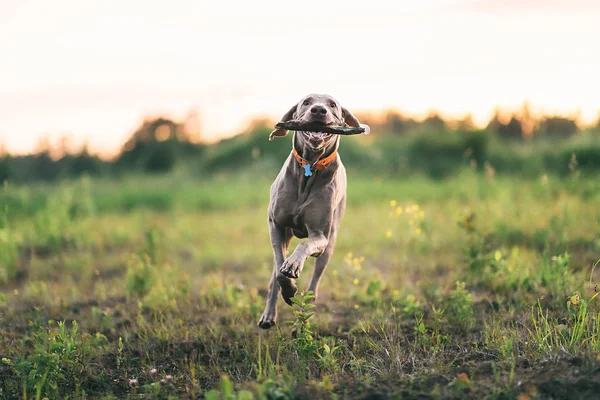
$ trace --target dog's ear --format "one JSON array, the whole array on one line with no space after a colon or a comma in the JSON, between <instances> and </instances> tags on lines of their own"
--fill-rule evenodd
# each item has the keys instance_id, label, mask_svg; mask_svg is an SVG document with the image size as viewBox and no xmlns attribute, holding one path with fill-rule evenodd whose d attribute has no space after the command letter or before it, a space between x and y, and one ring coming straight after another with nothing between
<instances>
[{"instance_id":1,"label":"dog's ear","mask_svg":"<svg viewBox=\"0 0 600 400\"><path fill-rule=\"evenodd\" d=\"M342 107L342 115L345 123L352 127L359 128L364 128L365 130L364 135L368 135L370 132L370 127L366 124L361 124L357 118L348 110L346 108Z\"/></svg>"},{"instance_id":2,"label":"dog's ear","mask_svg":"<svg viewBox=\"0 0 600 400\"><path fill-rule=\"evenodd\" d=\"M297 108L297 104L296 104L290 108L283 116L279 122L287 122L293 119L294 119ZM276 128L270 133L269 137L269 141L273 140L274 137L283 137L287 135L289 131L282 128Z\"/></svg>"}]
</instances>

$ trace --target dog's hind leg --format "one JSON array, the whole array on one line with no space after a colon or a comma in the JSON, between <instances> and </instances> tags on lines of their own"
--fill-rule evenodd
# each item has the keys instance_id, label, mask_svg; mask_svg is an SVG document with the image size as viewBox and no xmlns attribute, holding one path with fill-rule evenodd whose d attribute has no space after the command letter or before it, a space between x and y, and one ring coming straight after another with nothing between
<instances>
[{"instance_id":1,"label":"dog's hind leg","mask_svg":"<svg viewBox=\"0 0 600 400\"><path fill-rule=\"evenodd\" d=\"M270 233L274 256L274 267L269 286L268 296L265 309L259 321L258 326L264 329L268 329L275 325L277 318L277 301L280 290L280 286L278 279L279 270L285 258L292 235L291 230L277 227L272 221L269 221Z\"/></svg>"},{"instance_id":2,"label":"dog's hind leg","mask_svg":"<svg viewBox=\"0 0 600 400\"><path fill-rule=\"evenodd\" d=\"M346 204L346 198L344 196L334 214L334 219L329 237L329 241L326 249L320 256L316 258L315 267L308 289L308 291L312 291L316 300L318 293L319 284L323 274L334 251L338 230L343 216L345 212Z\"/></svg>"},{"instance_id":3,"label":"dog's hind leg","mask_svg":"<svg viewBox=\"0 0 600 400\"><path fill-rule=\"evenodd\" d=\"M335 243L337 234L337 230L332 229L327 247L323 253L318 257L316 259L315 264L315 268L307 291L312 291L316 299L318 295L318 288L323 274L332 255L334 251Z\"/></svg>"}]
</instances>

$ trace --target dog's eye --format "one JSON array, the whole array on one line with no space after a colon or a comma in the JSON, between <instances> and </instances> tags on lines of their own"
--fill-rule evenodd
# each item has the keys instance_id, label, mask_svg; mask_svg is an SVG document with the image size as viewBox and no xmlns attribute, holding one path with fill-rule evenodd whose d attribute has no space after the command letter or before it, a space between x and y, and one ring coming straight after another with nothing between
<instances>
[{"instance_id":1,"label":"dog's eye","mask_svg":"<svg viewBox=\"0 0 600 400\"><path fill-rule=\"evenodd\" d=\"M334 102L330 103L330 106L333 108L337 107L336 106L336 104L337 103Z\"/></svg>"},{"instance_id":2,"label":"dog's eye","mask_svg":"<svg viewBox=\"0 0 600 400\"><path fill-rule=\"evenodd\" d=\"M303 103L303 105L309 105L309 100L305 100Z\"/></svg>"}]
</instances>

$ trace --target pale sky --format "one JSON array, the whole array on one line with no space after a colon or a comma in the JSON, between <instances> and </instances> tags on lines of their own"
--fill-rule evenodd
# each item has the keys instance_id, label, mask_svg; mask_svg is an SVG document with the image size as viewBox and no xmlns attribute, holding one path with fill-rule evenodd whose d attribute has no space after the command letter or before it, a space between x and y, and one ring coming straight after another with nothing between
<instances>
[{"instance_id":1,"label":"pale sky","mask_svg":"<svg viewBox=\"0 0 600 400\"><path fill-rule=\"evenodd\" d=\"M181 119L190 109L199 111L204 137L211 138L235 134L257 115L276 119L304 95L313 92L333 94L344 106L357 111L379 111L387 107L421 116L433 108L451 117L472 113L477 123L485 123L495 106L517 108L527 99L535 110L564 113L579 111L584 122L594 121L600 110L600 1L592 0L454 0L389 1L385 0L207 1L175 0L156 2L136 0L0 0L0 142L13 152L29 152L41 136L72 136L76 142L88 141L93 151L110 152L117 150L146 115L162 114Z\"/></svg>"}]
</instances>

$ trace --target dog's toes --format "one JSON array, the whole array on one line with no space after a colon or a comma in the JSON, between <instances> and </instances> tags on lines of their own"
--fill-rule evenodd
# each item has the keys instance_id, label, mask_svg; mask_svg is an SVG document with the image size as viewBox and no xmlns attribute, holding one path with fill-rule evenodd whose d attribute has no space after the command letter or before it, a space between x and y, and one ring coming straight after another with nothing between
<instances>
[{"instance_id":1,"label":"dog's toes","mask_svg":"<svg viewBox=\"0 0 600 400\"><path fill-rule=\"evenodd\" d=\"M285 260L279 272L288 278L296 279L299 277L299 273L301 269L300 265L298 263L291 259L286 259L288 260Z\"/></svg>"},{"instance_id":2,"label":"dog's toes","mask_svg":"<svg viewBox=\"0 0 600 400\"><path fill-rule=\"evenodd\" d=\"M288 278L295 279L296 279L300 276L297 273L297 272L289 270L281 270L281 273Z\"/></svg>"},{"instance_id":3,"label":"dog's toes","mask_svg":"<svg viewBox=\"0 0 600 400\"><path fill-rule=\"evenodd\" d=\"M263 329L270 329L271 327L275 326L276 322L276 318L274 315L263 313L258 323L258 326Z\"/></svg>"}]
</instances>

